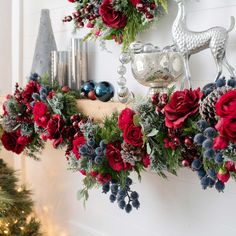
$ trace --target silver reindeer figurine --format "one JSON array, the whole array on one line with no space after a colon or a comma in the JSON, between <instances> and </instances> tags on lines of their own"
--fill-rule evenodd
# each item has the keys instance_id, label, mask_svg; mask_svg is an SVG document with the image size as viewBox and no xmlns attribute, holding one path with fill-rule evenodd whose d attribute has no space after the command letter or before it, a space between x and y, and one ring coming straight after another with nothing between
<instances>
[{"instance_id":1,"label":"silver reindeer figurine","mask_svg":"<svg viewBox=\"0 0 236 236\"><path fill-rule=\"evenodd\" d=\"M228 70L231 76L235 77L235 71L233 67L229 64L226 58L226 49L228 38L229 32L232 31L235 25L235 18L231 15L231 24L228 30L222 27L214 27L205 31L199 32L190 31L187 27L186 22L186 15L185 8L183 0L174 0L178 5L178 13L172 27L172 34L174 45L178 51L182 54L184 60L185 72L185 77L182 82L181 88L183 89L187 83L189 88L192 87L190 70L189 67L189 60L190 56L208 48L210 49L215 60L217 68L217 75L215 80L219 79L222 73L223 65Z\"/></svg>"}]
</instances>

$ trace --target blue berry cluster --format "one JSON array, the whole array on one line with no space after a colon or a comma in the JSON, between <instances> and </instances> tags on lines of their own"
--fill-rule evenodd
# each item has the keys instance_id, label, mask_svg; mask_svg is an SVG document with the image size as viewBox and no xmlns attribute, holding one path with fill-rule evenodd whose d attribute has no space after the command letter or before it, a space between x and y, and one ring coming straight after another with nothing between
<instances>
[{"instance_id":1,"label":"blue berry cluster","mask_svg":"<svg viewBox=\"0 0 236 236\"><path fill-rule=\"evenodd\" d=\"M210 94L211 92L217 88L219 88L227 85L228 86L234 88L236 87L236 79L235 77L231 77L227 82L225 78L226 77L221 77L223 78L219 78L215 83L206 84L208 85L204 86L203 91L204 95L206 96Z\"/></svg>"},{"instance_id":2,"label":"blue berry cluster","mask_svg":"<svg viewBox=\"0 0 236 236\"><path fill-rule=\"evenodd\" d=\"M36 73L32 73L29 78L29 80L31 80L37 82L38 82L39 77L40 78L38 74Z\"/></svg>"},{"instance_id":3,"label":"blue berry cluster","mask_svg":"<svg viewBox=\"0 0 236 236\"><path fill-rule=\"evenodd\" d=\"M90 132L88 135L87 142L79 148L79 152L82 157L86 157L91 161L97 165L102 165L105 159L106 147L104 140L100 141L99 145L96 145L95 139L94 138L95 136Z\"/></svg>"},{"instance_id":4,"label":"blue berry cluster","mask_svg":"<svg viewBox=\"0 0 236 236\"><path fill-rule=\"evenodd\" d=\"M200 131L199 133L195 135L194 139L194 143L195 143L203 149L203 158L210 160L214 160L216 164L222 164L224 159L222 153L219 151L216 152L213 148L213 141L217 134L217 132L213 127L209 127L207 122L204 120L199 120L197 123L198 130ZM205 170L202 162L200 159L197 159L192 162L191 166L194 171L196 171L200 179L203 190L204 189L215 186L215 187L219 192L223 191L225 186L224 183L217 179L217 175L216 171L212 168L207 170L208 171Z\"/></svg>"},{"instance_id":5,"label":"blue berry cluster","mask_svg":"<svg viewBox=\"0 0 236 236\"><path fill-rule=\"evenodd\" d=\"M214 159L216 164L222 164L224 159L223 160L223 155L221 151L217 151L217 153L213 148L213 143L215 136L216 138L217 133L216 129L212 127L209 127L207 122L204 120L199 120L197 123L198 130L200 131L199 133L195 135L194 140L194 141L198 146L202 147L203 151L203 157L207 159Z\"/></svg>"},{"instance_id":6,"label":"blue berry cluster","mask_svg":"<svg viewBox=\"0 0 236 236\"><path fill-rule=\"evenodd\" d=\"M110 201L113 203L117 201L119 208L126 211L128 213L130 213L134 207L135 208L137 209L140 207L139 196L137 192L136 191L132 191L130 187L132 184L132 179L128 177L126 180L126 184L125 187L124 187L117 183L117 181L112 181L108 182L104 185L103 186L103 193L108 193L110 190Z\"/></svg>"}]
</instances>

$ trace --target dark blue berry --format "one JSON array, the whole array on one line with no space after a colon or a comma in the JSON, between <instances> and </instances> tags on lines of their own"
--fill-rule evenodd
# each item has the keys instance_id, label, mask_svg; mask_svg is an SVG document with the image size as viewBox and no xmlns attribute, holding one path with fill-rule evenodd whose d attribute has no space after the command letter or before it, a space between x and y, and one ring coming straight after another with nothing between
<instances>
[{"instance_id":1,"label":"dark blue berry","mask_svg":"<svg viewBox=\"0 0 236 236\"><path fill-rule=\"evenodd\" d=\"M116 196L112 194L110 196L110 198L109 198L112 203L116 201Z\"/></svg>"},{"instance_id":2,"label":"dark blue berry","mask_svg":"<svg viewBox=\"0 0 236 236\"><path fill-rule=\"evenodd\" d=\"M95 144L95 140L93 139L89 139L87 142L87 144L91 147L93 147Z\"/></svg>"},{"instance_id":3,"label":"dark blue berry","mask_svg":"<svg viewBox=\"0 0 236 236\"><path fill-rule=\"evenodd\" d=\"M201 181L202 188L205 189L209 186L209 178L206 176L202 178Z\"/></svg>"},{"instance_id":4,"label":"dark blue berry","mask_svg":"<svg viewBox=\"0 0 236 236\"><path fill-rule=\"evenodd\" d=\"M198 130L202 132L208 127L208 123L204 120L199 120L197 123L197 128L200 129Z\"/></svg>"},{"instance_id":5,"label":"dark blue berry","mask_svg":"<svg viewBox=\"0 0 236 236\"><path fill-rule=\"evenodd\" d=\"M100 141L100 142L99 146L103 149L107 148L106 147L106 145L105 140L104 140Z\"/></svg>"},{"instance_id":6,"label":"dark blue berry","mask_svg":"<svg viewBox=\"0 0 236 236\"><path fill-rule=\"evenodd\" d=\"M194 143L199 144L197 145L202 145L202 144L206 138L204 136L202 133L199 133L195 135L194 139Z\"/></svg>"},{"instance_id":7,"label":"dark blue berry","mask_svg":"<svg viewBox=\"0 0 236 236\"><path fill-rule=\"evenodd\" d=\"M95 150L96 155L99 156L103 155L103 149L101 147L97 147Z\"/></svg>"},{"instance_id":8,"label":"dark blue berry","mask_svg":"<svg viewBox=\"0 0 236 236\"><path fill-rule=\"evenodd\" d=\"M105 194L109 192L110 188L110 186L109 182L105 184L102 186L103 193L105 193Z\"/></svg>"},{"instance_id":9,"label":"dark blue berry","mask_svg":"<svg viewBox=\"0 0 236 236\"><path fill-rule=\"evenodd\" d=\"M216 131L213 127L209 127L205 129L204 132L204 136L208 138L214 138L216 135L217 134Z\"/></svg>"},{"instance_id":10,"label":"dark blue berry","mask_svg":"<svg viewBox=\"0 0 236 236\"><path fill-rule=\"evenodd\" d=\"M118 185L116 184L112 184L111 187L111 192L116 195L118 192Z\"/></svg>"},{"instance_id":11,"label":"dark blue berry","mask_svg":"<svg viewBox=\"0 0 236 236\"><path fill-rule=\"evenodd\" d=\"M40 97L41 101L45 101L47 97L47 95L45 94L41 94Z\"/></svg>"},{"instance_id":12,"label":"dark blue berry","mask_svg":"<svg viewBox=\"0 0 236 236\"><path fill-rule=\"evenodd\" d=\"M132 185L132 179L128 177L127 176L126 183L127 187L128 186Z\"/></svg>"},{"instance_id":13,"label":"dark blue berry","mask_svg":"<svg viewBox=\"0 0 236 236\"><path fill-rule=\"evenodd\" d=\"M124 189L120 189L118 193L120 196L125 196L126 194L126 190Z\"/></svg>"},{"instance_id":14,"label":"dark blue berry","mask_svg":"<svg viewBox=\"0 0 236 236\"><path fill-rule=\"evenodd\" d=\"M208 138L209 139L207 139L202 143L202 147L205 149L211 149L213 146L213 140Z\"/></svg>"},{"instance_id":15,"label":"dark blue berry","mask_svg":"<svg viewBox=\"0 0 236 236\"><path fill-rule=\"evenodd\" d=\"M224 188L225 188L225 184L219 180L215 183L215 187L218 191L219 192L223 192Z\"/></svg>"},{"instance_id":16,"label":"dark blue berry","mask_svg":"<svg viewBox=\"0 0 236 236\"><path fill-rule=\"evenodd\" d=\"M132 207L131 204L127 204L125 207L125 211L128 213L130 213L132 211Z\"/></svg>"},{"instance_id":17,"label":"dark blue berry","mask_svg":"<svg viewBox=\"0 0 236 236\"><path fill-rule=\"evenodd\" d=\"M209 187L212 188L215 184L215 180L213 180L213 179L209 177Z\"/></svg>"},{"instance_id":18,"label":"dark blue berry","mask_svg":"<svg viewBox=\"0 0 236 236\"><path fill-rule=\"evenodd\" d=\"M205 151L204 151L203 155L205 159L206 158L210 159L214 158L215 154L215 151L213 149L209 149Z\"/></svg>"},{"instance_id":19,"label":"dark blue berry","mask_svg":"<svg viewBox=\"0 0 236 236\"><path fill-rule=\"evenodd\" d=\"M222 87L226 85L226 81L224 76L223 78L218 79L216 82L216 86L218 87Z\"/></svg>"},{"instance_id":20,"label":"dark blue berry","mask_svg":"<svg viewBox=\"0 0 236 236\"><path fill-rule=\"evenodd\" d=\"M206 171L202 168L198 170L197 173L199 178L201 179L206 176Z\"/></svg>"},{"instance_id":21,"label":"dark blue berry","mask_svg":"<svg viewBox=\"0 0 236 236\"><path fill-rule=\"evenodd\" d=\"M84 145L79 148L79 153L82 155L86 155L88 150L87 145Z\"/></svg>"},{"instance_id":22,"label":"dark blue berry","mask_svg":"<svg viewBox=\"0 0 236 236\"><path fill-rule=\"evenodd\" d=\"M117 201L121 201L125 199L126 196L124 195L125 196L118 195L117 197Z\"/></svg>"},{"instance_id":23,"label":"dark blue berry","mask_svg":"<svg viewBox=\"0 0 236 236\"><path fill-rule=\"evenodd\" d=\"M32 96L33 99L36 100L40 100L40 95L37 93L33 93Z\"/></svg>"},{"instance_id":24,"label":"dark blue berry","mask_svg":"<svg viewBox=\"0 0 236 236\"><path fill-rule=\"evenodd\" d=\"M137 209L140 207L140 203L137 199L132 201L132 206Z\"/></svg>"},{"instance_id":25,"label":"dark blue berry","mask_svg":"<svg viewBox=\"0 0 236 236\"><path fill-rule=\"evenodd\" d=\"M131 196L132 199L135 200L133 199L138 199L139 197L138 193L135 191L133 191L130 196Z\"/></svg>"},{"instance_id":26,"label":"dark blue berry","mask_svg":"<svg viewBox=\"0 0 236 236\"><path fill-rule=\"evenodd\" d=\"M229 86L234 88L236 85L236 78L232 77L230 78L232 79L228 80L228 84L227 82L228 86Z\"/></svg>"},{"instance_id":27,"label":"dark blue berry","mask_svg":"<svg viewBox=\"0 0 236 236\"><path fill-rule=\"evenodd\" d=\"M95 164L100 165L103 163L103 157L99 156L96 156L94 160Z\"/></svg>"},{"instance_id":28,"label":"dark blue berry","mask_svg":"<svg viewBox=\"0 0 236 236\"><path fill-rule=\"evenodd\" d=\"M215 158L215 162L218 164L222 164L224 160L223 155L222 153L218 152L217 154L216 152Z\"/></svg>"},{"instance_id":29,"label":"dark blue berry","mask_svg":"<svg viewBox=\"0 0 236 236\"><path fill-rule=\"evenodd\" d=\"M45 87L41 87L40 90L40 94L47 94L47 89Z\"/></svg>"},{"instance_id":30,"label":"dark blue berry","mask_svg":"<svg viewBox=\"0 0 236 236\"><path fill-rule=\"evenodd\" d=\"M126 202L123 200L122 200L118 202L118 206L122 209L124 209L126 206Z\"/></svg>"},{"instance_id":31,"label":"dark blue berry","mask_svg":"<svg viewBox=\"0 0 236 236\"><path fill-rule=\"evenodd\" d=\"M195 171L200 169L202 165L202 162L198 159L197 159L193 161L191 165L192 169Z\"/></svg>"},{"instance_id":32,"label":"dark blue berry","mask_svg":"<svg viewBox=\"0 0 236 236\"><path fill-rule=\"evenodd\" d=\"M216 180L217 176L216 171L214 169L210 168L210 170L209 168L207 172L208 174L208 175L211 179Z\"/></svg>"},{"instance_id":33,"label":"dark blue berry","mask_svg":"<svg viewBox=\"0 0 236 236\"><path fill-rule=\"evenodd\" d=\"M37 81L37 80L39 76L37 73L32 73L30 77L30 80Z\"/></svg>"}]
</instances>

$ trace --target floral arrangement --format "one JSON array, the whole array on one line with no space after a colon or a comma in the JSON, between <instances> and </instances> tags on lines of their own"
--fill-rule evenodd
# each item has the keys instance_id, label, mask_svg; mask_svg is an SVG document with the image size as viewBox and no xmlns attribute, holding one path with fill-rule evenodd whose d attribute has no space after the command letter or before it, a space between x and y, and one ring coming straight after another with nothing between
<instances>
[{"instance_id":1,"label":"floral arrangement","mask_svg":"<svg viewBox=\"0 0 236 236\"><path fill-rule=\"evenodd\" d=\"M63 21L65 22L69 22L73 20L76 28L80 28L84 27L91 28L91 32L87 36L86 38L100 38L104 40L114 40L119 43L123 43L124 49L127 49L130 43L134 41L138 33L143 31L149 27L151 23L158 19L162 14L163 10L167 11L167 0L150 0L146 1L140 0L90 0L92 1L85 0L81 1L77 0L67 0L70 2L75 4L76 11L71 15L65 17Z\"/></svg>"},{"instance_id":2,"label":"floral arrangement","mask_svg":"<svg viewBox=\"0 0 236 236\"><path fill-rule=\"evenodd\" d=\"M52 87L45 79L33 74L23 90L17 84L14 95L9 95L3 105L4 112L1 123L3 130L1 140L4 147L8 150L19 154L24 151L30 156L35 157L36 151L42 150L45 140L51 140L54 148L65 147L65 155L68 161L69 169L80 173L85 176L83 181L84 187L78 194L79 198L83 197L87 200L89 195L88 191L94 187L101 187L104 193L109 193L110 202L117 202L119 207L128 213L134 208L138 209L140 205L138 193L132 189L133 180L129 177L132 172L136 172L140 180L142 173L146 168L150 168L164 178L168 172L176 175L180 167L188 168L197 173L203 189L215 187L220 193L224 190L226 182L231 178L236 179L236 170L235 166L236 156L236 78L229 79L227 85L225 78L219 79L216 83L206 85L203 89L176 91L171 89L166 93L155 94L152 98L134 102L132 108L126 108L119 114L115 113L105 118L104 122L98 124L91 118L85 116L79 112L76 103L77 95L67 87L61 88L57 86Z\"/></svg>"}]
</instances>

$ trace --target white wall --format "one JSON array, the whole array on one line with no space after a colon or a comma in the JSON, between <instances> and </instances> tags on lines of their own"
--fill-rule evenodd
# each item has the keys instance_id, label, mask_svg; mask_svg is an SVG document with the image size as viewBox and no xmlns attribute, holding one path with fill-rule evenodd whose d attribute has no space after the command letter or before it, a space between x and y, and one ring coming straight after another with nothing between
<instances>
[{"instance_id":1,"label":"white wall","mask_svg":"<svg viewBox=\"0 0 236 236\"><path fill-rule=\"evenodd\" d=\"M0 55L1 53L0 60L0 69L1 73L0 80L0 94L10 93L11 89L11 83L12 85L11 78L11 5L11 1L5 0L1 0L0 3L0 27L1 31L0 36Z\"/></svg>"},{"instance_id":2,"label":"white wall","mask_svg":"<svg viewBox=\"0 0 236 236\"><path fill-rule=\"evenodd\" d=\"M76 200L76 191L81 188L81 176L77 173L72 173L66 170L67 167L63 152L54 150L48 146L42 155L42 161L38 163L27 159L26 168L26 174L28 185L34 189L36 204L39 215L45 227L45 232L50 236L101 236L135 235L164 236L207 236L211 235L218 236L224 235L229 236L236 236L236 230L234 213L236 209L235 201L236 197L236 183L230 182L227 186L224 194L219 194L214 190L203 191L196 176L188 170L182 170L178 177L170 176L168 181L164 180L152 173L144 173L141 185L135 177L135 187L140 194L141 206L139 211L135 210L129 215L119 210L117 206L110 203L108 197L95 190L91 193L91 197L87 204L86 211L83 207L83 203ZM66 0L24 0L24 75L26 76L30 71L37 32L41 7L51 9L52 22L59 50L67 49L71 35L72 28L71 24L64 25L61 21L64 15L70 13L73 8ZM203 0L198 3L188 0L188 21L190 29L201 30L216 25L228 27L230 14L236 16L236 0ZM117 78L116 69L119 64L118 59L120 48L112 42L106 44L113 53L101 52L98 46L90 42L90 62L89 69L90 79L100 80L110 80L114 85ZM216 72L214 62L208 50L193 57L191 61L191 68L194 80L194 86L201 86L208 82L213 81ZM160 46L171 44L171 25L176 14L176 5L171 2L169 15L161 20L159 24L145 34L139 36L140 41L151 42ZM228 50L228 55L232 64L236 67L236 28L231 34ZM129 70L128 77L128 87L144 95L147 90L134 81ZM84 32L78 34L83 36Z\"/></svg>"}]
</instances>

